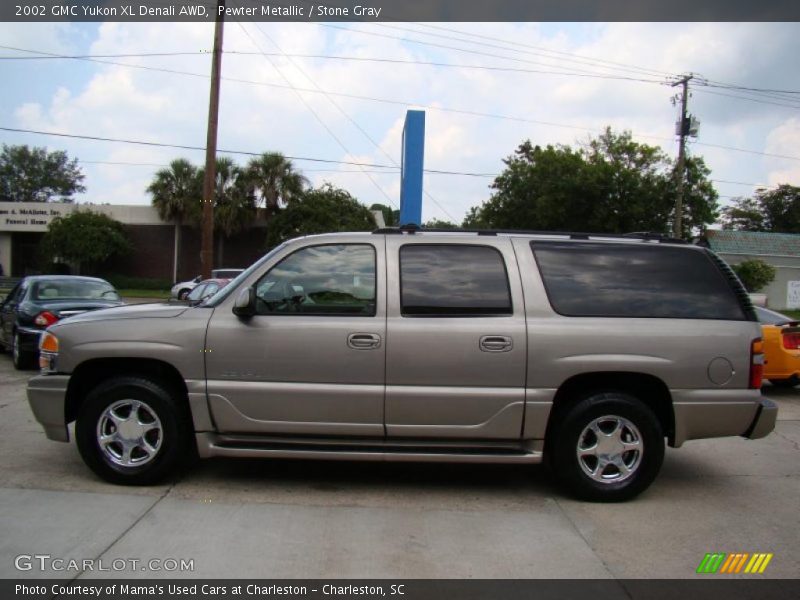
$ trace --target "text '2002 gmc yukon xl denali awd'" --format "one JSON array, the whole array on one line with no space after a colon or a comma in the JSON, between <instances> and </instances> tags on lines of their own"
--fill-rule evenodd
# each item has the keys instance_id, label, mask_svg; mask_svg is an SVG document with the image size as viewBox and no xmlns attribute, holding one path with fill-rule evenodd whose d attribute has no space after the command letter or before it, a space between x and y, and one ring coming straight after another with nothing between
<instances>
[{"instance_id":1,"label":"text '2002 gmc yukon xl denali awd'","mask_svg":"<svg viewBox=\"0 0 800 600\"><path fill-rule=\"evenodd\" d=\"M503 463L536 463L547 459L559 479L580 498L620 501L638 494L652 482L663 460L665 439L675 448L691 439L725 436L765 437L775 426L777 406L760 396L761 359L760 330L747 295L729 268L707 249L653 237L380 230L371 234L332 234L295 239L276 248L200 306L140 305L86 313L51 326L41 340L41 374L30 381L27 394L34 413L51 440L68 441L67 424L76 420L75 435L82 458L99 476L117 483L146 484L160 479L190 456L274 457Z\"/></svg>"}]
</instances>

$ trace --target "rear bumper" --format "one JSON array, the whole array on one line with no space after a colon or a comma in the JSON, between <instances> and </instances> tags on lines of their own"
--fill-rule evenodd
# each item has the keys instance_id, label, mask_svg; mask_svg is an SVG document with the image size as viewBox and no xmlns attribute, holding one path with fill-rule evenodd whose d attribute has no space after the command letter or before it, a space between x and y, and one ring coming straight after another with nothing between
<instances>
[{"instance_id":1,"label":"rear bumper","mask_svg":"<svg viewBox=\"0 0 800 600\"><path fill-rule=\"evenodd\" d=\"M29 382L27 388L27 397L33 413L38 422L43 426L47 438L57 441L68 442L69 436L66 424L65 411L66 396L69 379L69 375L40 375L32 378Z\"/></svg>"},{"instance_id":2,"label":"rear bumper","mask_svg":"<svg viewBox=\"0 0 800 600\"><path fill-rule=\"evenodd\" d=\"M675 431L670 443L673 447L679 447L687 440L732 436L740 436L756 439L765 436L774 429L777 413L777 406L772 402L761 395L760 390L681 390L673 392L673 402L675 422Z\"/></svg>"},{"instance_id":3,"label":"rear bumper","mask_svg":"<svg viewBox=\"0 0 800 600\"><path fill-rule=\"evenodd\" d=\"M776 404L768 399L764 398L761 401L754 419L749 430L743 436L752 439L758 439L764 437L774 430L777 420L778 408Z\"/></svg>"}]
</instances>

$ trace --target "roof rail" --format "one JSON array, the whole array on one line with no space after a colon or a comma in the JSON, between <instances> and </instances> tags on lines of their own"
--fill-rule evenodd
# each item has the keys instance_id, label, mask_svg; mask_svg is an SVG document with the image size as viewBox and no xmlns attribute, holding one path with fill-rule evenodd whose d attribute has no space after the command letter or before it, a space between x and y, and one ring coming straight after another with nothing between
<instances>
[{"instance_id":1,"label":"roof rail","mask_svg":"<svg viewBox=\"0 0 800 600\"><path fill-rule=\"evenodd\" d=\"M656 241L660 243L681 244L689 244L686 240L670 237L659 233L647 232L633 232L621 234L615 233L600 233L533 230L507 229L482 229L460 228L421 228L414 224L397 227L387 227L374 230L372 234L396 234L401 235L405 233L411 234L420 233L471 233L480 236L495 236L499 234L514 235L536 235L561 236L577 240L589 240L593 238L618 239L636 239L644 241Z\"/></svg>"}]
</instances>

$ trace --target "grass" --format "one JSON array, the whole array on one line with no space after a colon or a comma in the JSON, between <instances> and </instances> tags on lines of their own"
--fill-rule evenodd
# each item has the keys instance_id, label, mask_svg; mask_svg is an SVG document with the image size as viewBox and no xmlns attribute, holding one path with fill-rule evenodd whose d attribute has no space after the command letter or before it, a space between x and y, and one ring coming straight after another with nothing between
<instances>
[{"instance_id":1,"label":"grass","mask_svg":"<svg viewBox=\"0 0 800 600\"><path fill-rule=\"evenodd\" d=\"M130 298L150 298L167 300L170 296L170 291L168 290L129 289L119 289L118 292L123 299Z\"/></svg>"},{"instance_id":2,"label":"grass","mask_svg":"<svg viewBox=\"0 0 800 600\"><path fill-rule=\"evenodd\" d=\"M786 309L788 310L778 311L794 319L799 320L800 320L800 310L790 310Z\"/></svg>"}]
</instances>

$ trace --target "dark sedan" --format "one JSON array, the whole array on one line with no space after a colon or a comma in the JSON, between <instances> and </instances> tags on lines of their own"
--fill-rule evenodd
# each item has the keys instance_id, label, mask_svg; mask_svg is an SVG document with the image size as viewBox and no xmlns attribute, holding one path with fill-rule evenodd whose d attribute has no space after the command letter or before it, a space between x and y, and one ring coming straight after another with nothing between
<instances>
[{"instance_id":1,"label":"dark sedan","mask_svg":"<svg viewBox=\"0 0 800 600\"><path fill-rule=\"evenodd\" d=\"M40 334L50 325L64 318L88 311L117 306L124 304L113 286L105 280L97 278L73 276L31 276L23 279L14 287L0 306L0 344L11 351L14 365L18 369L30 368L36 361Z\"/></svg>"}]
</instances>

